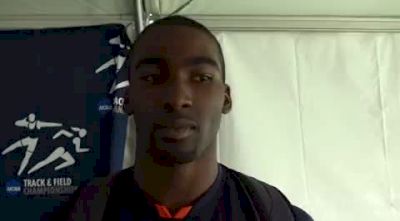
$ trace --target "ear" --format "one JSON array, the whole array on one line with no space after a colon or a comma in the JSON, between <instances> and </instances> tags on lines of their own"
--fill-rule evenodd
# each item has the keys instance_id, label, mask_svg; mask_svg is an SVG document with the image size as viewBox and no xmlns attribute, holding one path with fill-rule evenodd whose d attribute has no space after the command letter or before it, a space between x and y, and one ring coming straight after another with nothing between
<instances>
[{"instance_id":1,"label":"ear","mask_svg":"<svg viewBox=\"0 0 400 221\"><path fill-rule=\"evenodd\" d=\"M222 112L222 113L226 114L230 112L232 108L232 100L231 96L230 89L229 85L225 84L225 88L224 101Z\"/></svg>"}]
</instances>

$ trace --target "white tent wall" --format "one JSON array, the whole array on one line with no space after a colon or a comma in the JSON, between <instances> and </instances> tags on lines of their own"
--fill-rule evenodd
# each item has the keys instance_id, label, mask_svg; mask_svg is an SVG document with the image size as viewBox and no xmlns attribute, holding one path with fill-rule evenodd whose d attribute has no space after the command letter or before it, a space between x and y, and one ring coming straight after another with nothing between
<instances>
[{"instance_id":1,"label":"white tent wall","mask_svg":"<svg viewBox=\"0 0 400 221\"><path fill-rule=\"evenodd\" d=\"M400 140L397 135L400 128L400 79L398 73L400 67L396 59L400 54L400 34L342 33L223 32L218 35L223 46L227 65L227 81L231 86L234 104L232 113L225 116L220 133L220 161L232 167L279 187L296 204L301 206L311 213L316 220L327 221L380 220L391 221L400 220L400 177L395 168L400 168L400 152L398 147Z\"/></svg>"}]
</instances>

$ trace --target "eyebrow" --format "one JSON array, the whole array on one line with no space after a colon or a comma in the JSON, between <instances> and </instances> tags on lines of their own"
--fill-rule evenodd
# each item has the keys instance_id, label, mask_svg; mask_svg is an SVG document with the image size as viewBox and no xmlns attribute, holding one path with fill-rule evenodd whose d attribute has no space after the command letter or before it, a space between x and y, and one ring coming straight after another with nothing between
<instances>
[{"instance_id":1,"label":"eyebrow","mask_svg":"<svg viewBox=\"0 0 400 221\"><path fill-rule=\"evenodd\" d=\"M197 56L195 57L189 58L185 61L185 65L189 66L204 65L204 64L212 66L217 69L220 70L220 68L217 62L214 60L208 57L202 56ZM150 58L145 58L141 60L139 60L135 67L137 70L140 66L145 65L158 65L162 63L164 59L156 57L152 57Z\"/></svg>"},{"instance_id":2,"label":"eyebrow","mask_svg":"<svg viewBox=\"0 0 400 221\"><path fill-rule=\"evenodd\" d=\"M214 60L208 57L200 56L196 57L190 58L185 62L187 66L200 65L204 65L204 64L212 66L217 69L220 70L220 68L217 62Z\"/></svg>"},{"instance_id":3,"label":"eyebrow","mask_svg":"<svg viewBox=\"0 0 400 221\"><path fill-rule=\"evenodd\" d=\"M143 59L138 61L138 62L135 66L136 70L137 69L141 66L144 65L159 65L162 61L162 59L160 58L145 58Z\"/></svg>"}]
</instances>

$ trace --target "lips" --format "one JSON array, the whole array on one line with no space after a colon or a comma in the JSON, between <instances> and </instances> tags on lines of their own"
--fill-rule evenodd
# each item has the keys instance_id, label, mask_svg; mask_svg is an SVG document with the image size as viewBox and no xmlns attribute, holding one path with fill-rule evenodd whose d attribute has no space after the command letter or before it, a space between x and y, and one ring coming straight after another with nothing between
<instances>
[{"instance_id":1,"label":"lips","mask_svg":"<svg viewBox=\"0 0 400 221\"><path fill-rule=\"evenodd\" d=\"M157 124L156 134L161 138L166 141L181 140L187 138L193 134L196 128L196 123L193 121L188 119L182 118L178 118L180 119L175 119L167 121L165 121L159 124Z\"/></svg>"}]
</instances>

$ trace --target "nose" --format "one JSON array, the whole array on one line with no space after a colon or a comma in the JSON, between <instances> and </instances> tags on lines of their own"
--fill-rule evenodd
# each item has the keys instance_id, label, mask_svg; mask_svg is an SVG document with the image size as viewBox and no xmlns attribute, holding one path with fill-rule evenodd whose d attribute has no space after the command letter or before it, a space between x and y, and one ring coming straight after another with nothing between
<instances>
[{"instance_id":1,"label":"nose","mask_svg":"<svg viewBox=\"0 0 400 221\"><path fill-rule=\"evenodd\" d=\"M190 87L187 83L185 83L183 79L175 79L168 84L166 92L164 95L164 107L165 111L170 112L178 111L184 109L192 107L192 93Z\"/></svg>"}]
</instances>

